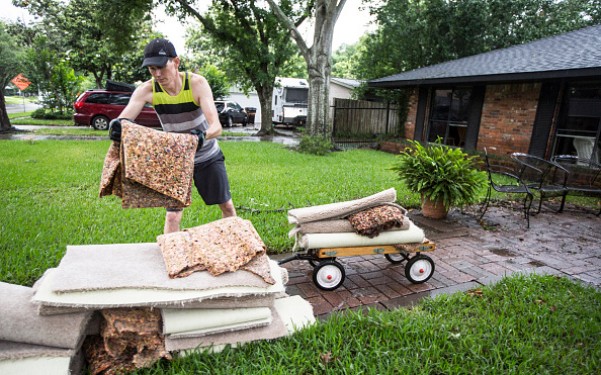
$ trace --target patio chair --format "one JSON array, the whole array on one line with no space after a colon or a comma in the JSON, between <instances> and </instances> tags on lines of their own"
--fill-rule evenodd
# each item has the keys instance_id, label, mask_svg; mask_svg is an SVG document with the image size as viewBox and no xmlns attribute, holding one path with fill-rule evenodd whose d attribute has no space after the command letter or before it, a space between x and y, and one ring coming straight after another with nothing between
<instances>
[{"instance_id":1,"label":"patio chair","mask_svg":"<svg viewBox=\"0 0 601 375\"><path fill-rule=\"evenodd\" d=\"M524 194L523 206L524 216L527 222L527 226L529 229L529 222L530 210L533 199L533 195L531 191L528 187L518 176L514 174L514 169L504 165L491 163L486 149L485 147L484 153L486 169L488 176L489 184L486 197L483 205L482 212L479 218L481 220L486 212L491 198L491 194L493 189L498 192L509 194Z\"/></svg>"},{"instance_id":2,"label":"patio chair","mask_svg":"<svg viewBox=\"0 0 601 375\"><path fill-rule=\"evenodd\" d=\"M590 159L583 159L573 155L558 155L553 158L553 161L559 164L570 172L565 186L567 191L561 202L560 213L563 209L567 195L576 195L590 197L596 197L601 198L601 165ZM601 217L601 207L599 211L596 215Z\"/></svg>"},{"instance_id":3,"label":"patio chair","mask_svg":"<svg viewBox=\"0 0 601 375\"><path fill-rule=\"evenodd\" d=\"M561 196L562 200L567 193L566 184L570 172L560 165L552 161L528 154L515 152L510 157L517 163L518 167L515 174L534 192L539 193L539 202L536 214L540 213L543 200L547 198Z\"/></svg>"}]
</instances>

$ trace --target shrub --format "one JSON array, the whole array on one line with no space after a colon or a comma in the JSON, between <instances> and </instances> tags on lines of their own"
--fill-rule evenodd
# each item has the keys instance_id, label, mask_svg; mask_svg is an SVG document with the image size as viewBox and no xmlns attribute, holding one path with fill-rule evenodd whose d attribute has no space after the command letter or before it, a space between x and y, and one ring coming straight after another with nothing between
<instances>
[{"instance_id":1,"label":"shrub","mask_svg":"<svg viewBox=\"0 0 601 375\"><path fill-rule=\"evenodd\" d=\"M416 141L409 140L410 145L398 155L398 163L390 169L397 173L400 180L407 185L408 189L434 201L441 198L446 208L458 205L473 203L477 200L479 191L486 185L486 177L485 173L477 169L475 163L477 156L470 156L458 148L449 147L438 143L425 146Z\"/></svg>"},{"instance_id":2,"label":"shrub","mask_svg":"<svg viewBox=\"0 0 601 375\"><path fill-rule=\"evenodd\" d=\"M300 141L297 149L299 152L316 155L325 155L333 150L333 145L330 139L318 136L303 136Z\"/></svg>"},{"instance_id":3,"label":"shrub","mask_svg":"<svg viewBox=\"0 0 601 375\"><path fill-rule=\"evenodd\" d=\"M72 118L72 114L68 112L64 113L54 112L48 112L43 108L39 108L32 112L31 117L35 119L44 119L51 120L56 119L69 120Z\"/></svg>"}]
</instances>

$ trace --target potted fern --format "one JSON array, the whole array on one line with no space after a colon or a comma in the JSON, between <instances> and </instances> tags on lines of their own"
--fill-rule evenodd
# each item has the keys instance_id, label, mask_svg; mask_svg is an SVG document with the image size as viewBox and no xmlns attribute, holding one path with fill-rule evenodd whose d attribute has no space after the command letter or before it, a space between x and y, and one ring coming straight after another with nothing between
<instances>
[{"instance_id":1,"label":"potted fern","mask_svg":"<svg viewBox=\"0 0 601 375\"><path fill-rule=\"evenodd\" d=\"M426 146L416 141L409 140L410 145L403 150L397 157L397 162L392 168L398 175L399 180L403 181L411 192L420 193L422 201L422 214L427 217L438 219L445 218L450 207L466 204L475 203L478 197L479 192L486 184L486 174L476 168L476 156L470 156L458 148L454 148L443 145L439 142Z\"/></svg>"}]
</instances>

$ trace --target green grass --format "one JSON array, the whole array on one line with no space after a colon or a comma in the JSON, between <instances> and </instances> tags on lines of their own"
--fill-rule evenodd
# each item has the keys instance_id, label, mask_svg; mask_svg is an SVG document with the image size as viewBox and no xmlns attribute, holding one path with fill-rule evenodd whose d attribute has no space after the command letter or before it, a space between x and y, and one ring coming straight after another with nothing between
<instances>
[{"instance_id":1,"label":"green grass","mask_svg":"<svg viewBox=\"0 0 601 375\"><path fill-rule=\"evenodd\" d=\"M37 101L37 97L35 96L27 97L23 98L22 96L5 96L5 104L8 105L14 105L23 104L23 102L28 103L36 103Z\"/></svg>"},{"instance_id":2,"label":"green grass","mask_svg":"<svg viewBox=\"0 0 601 375\"><path fill-rule=\"evenodd\" d=\"M98 198L99 183L104 158L110 141L45 141L0 141L0 197L3 203L0 214L0 280L30 286L47 268L56 266L64 253L67 245L114 243L154 242L163 229L164 209L122 209L118 197ZM294 242L288 236L287 209L363 197L391 187L397 188L399 201L406 206L418 206L417 195L403 193L402 185L388 169L394 160L394 155L368 150L334 153L325 157L320 157L297 153L281 145L267 142L222 142L234 201L240 216L251 220L271 253L289 252ZM184 211L182 227L197 226L220 218L220 211L216 206L206 207L194 188L192 206Z\"/></svg>"},{"instance_id":3,"label":"green grass","mask_svg":"<svg viewBox=\"0 0 601 375\"><path fill-rule=\"evenodd\" d=\"M192 355L157 364L153 368L136 372L142 374L402 374L596 374L601 365L601 293L594 289L558 277L530 275L505 278L495 285L467 292L427 299L411 310L401 309L385 312L373 310L366 312L348 311L336 314L287 338L251 343L236 349L228 348L220 353L197 352Z\"/></svg>"},{"instance_id":4,"label":"green grass","mask_svg":"<svg viewBox=\"0 0 601 375\"><path fill-rule=\"evenodd\" d=\"M74 126L73 120L49 119L34 119L30 116L34 111L30 111L26 112L20 112L8 114L9 120L10 118L11 125L34 125L57 126Z\"/></svg>"},{"instance_id":5,"label":"green grass","mask_svg":"<svg viewBox=\"0 0 601 375\"><path fill-rule=\"evenodd\" d=\"M426 300L412 310L353 312L338 313L288 338L251 343L234 350L229 348L218 354L198 353L157 364L139 374L549 374L592 374L601 367L601 294L596 290L556 277L520 276L503 279L499 284L474 291ZM0 281L30 286L45 270L58 264L67 245L115 243L153 242L163 229L164 209L122 209L117 197L97 198L99 179L109 141L48 141L0 141ZM395 159L395 155L369 150L358 150L335 153L322 157L300 154L277 144L260 142L222 142L231 183L234 202L240 216L251 220L272 254L291 250L286 213L291 208L357 198L392 187L396 188L398 202L407 207L418 207L418 196L406 192L390 168ZM194 190L192 206L184 211L183 227L200 225L220 217L218 208L205 206Z\"/></svg>"}]
</instances>

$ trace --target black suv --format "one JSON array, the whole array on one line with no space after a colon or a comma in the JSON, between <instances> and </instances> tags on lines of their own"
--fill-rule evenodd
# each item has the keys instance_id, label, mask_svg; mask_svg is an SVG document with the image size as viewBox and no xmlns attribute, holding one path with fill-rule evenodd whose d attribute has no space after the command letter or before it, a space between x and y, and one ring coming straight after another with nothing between
<instances>
[{"instance_id":1,"label":"black suv","mask_svg":"<svg viewBox=\"0 0 601 375\"><path fill-rule=\"evenodd\" d=\"M132 94L133 89L130 90L126 87L117 87L119 90L94 89L86 91L78 97L74 104L74 112L73 119L76 124L90 126L98 130L107 130L110 120L118 117L128 103ZM160 127L161 125L158 117L155 111L151 106L147 104L139 115L134 121L138 124L151 127Z\"/></svg>"},{"instance_id":2,"label":"black suv","mask_svg":"<svg viewBox=\"0 0 601 375\"><path fill-rule=\"evenodd\" d=\"M248 115L245 111L237 102L231 101L218 101L220 100L214 102L218 113L221 124L225 127L231 127L235 123L240 123L244 126L246 126L248 122Z\"/></svg>"}]
</instances>

